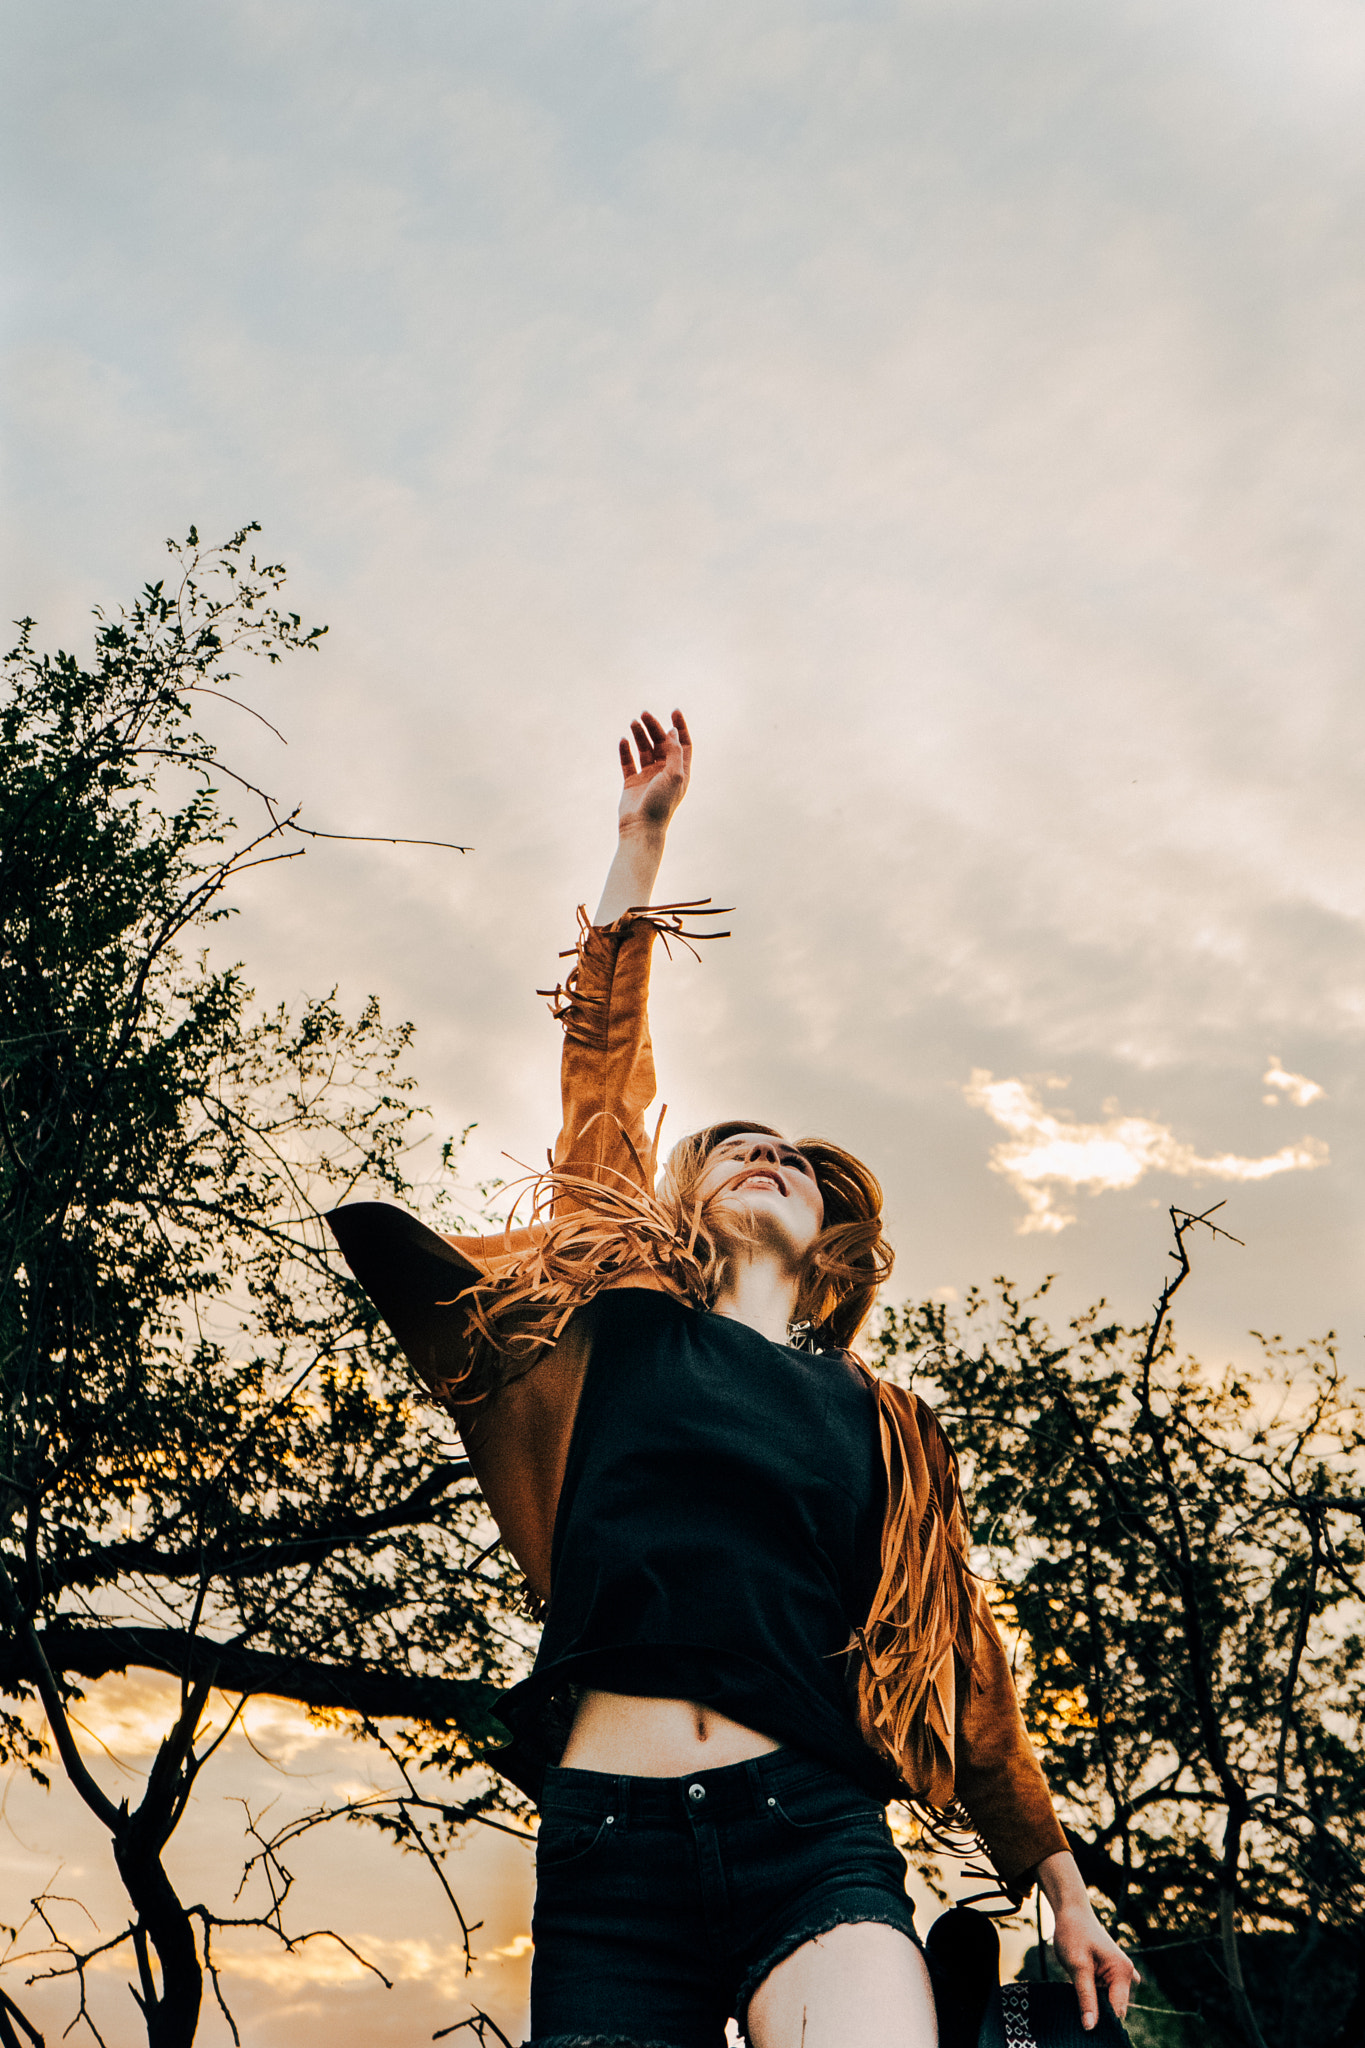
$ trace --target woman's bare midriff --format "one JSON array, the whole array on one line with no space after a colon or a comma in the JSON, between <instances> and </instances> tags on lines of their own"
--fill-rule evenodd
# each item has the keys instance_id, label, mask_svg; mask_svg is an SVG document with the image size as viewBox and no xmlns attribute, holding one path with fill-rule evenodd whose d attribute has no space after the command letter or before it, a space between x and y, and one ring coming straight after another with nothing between
<instances>
[{"instance_id":1,"label":"woman's bare midriff","mask_svg":"<svg viewBox=\"0 0 1365 2048\"><path fill-rule=\"evenodd\" d=\"M751 1759L781 1747L776 1741L697 1703L676 1699L648 1698L587 1691L579 1701L569 1741L560 1760L562 1767L645 1777L679 1777L693 1770L719 1768Z\"/></svg>"}]
</instances>

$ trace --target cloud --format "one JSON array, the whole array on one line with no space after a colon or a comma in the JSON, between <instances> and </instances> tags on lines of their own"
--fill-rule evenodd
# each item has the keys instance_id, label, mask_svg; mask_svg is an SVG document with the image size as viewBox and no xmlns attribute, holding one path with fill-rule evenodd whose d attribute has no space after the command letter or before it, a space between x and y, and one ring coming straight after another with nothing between
<instances>
[{"instance_id":1,"label":"cloud","mask_svg":"<svg viewBox=\"0 0 1365 2048\"><path fill-rule=\"evenodd\" d=\"M1281 1092L1268 1094L1262 1098L1267 1107L1275 1105L1282 1094L1300 1108L1325 1097L1325 1091L1321 1085L1302 1075L1286 1071L1279 1055L1272 1055L1262 1085Z\"/></svg>"},{"instance_id":2,"label":"cloud","mask_svg":"<svg viewBox=\"0 0 1365 2048\"><path fill-rule=\"evenodd\" d=\"M102 1757L124 1771L141 1770L144 1760L157 1754L180 1709L178 1682L147 1672L109 1675L92 1687L76 1721L78 1746L89 1759ZM255 1751L282 1769L293 1764L302 1753L321 1751L338 1740L335 1730L322 1721L314 1721L292 1704L265 1695L248 1701L230 1740L234 1745L248 1740ZM217 1733L237 1705L236 1699L217 1693L205 1726Z\"/></svg>"},{"instance_id":3,"label":"cloud","mask_svg":"<svg viewBox=\"0 0 1365 2048\"><path fill-rule=\"evenodd\" d=\"M220 1970L233 1979L254 1981L295 1995L305 1987L335 1987L361 1984L371 1973L367 1963L406 1983L434 1982L445 1995L458 1995L466 1980L463 1950L457 1942L408 1938L387 1938L361 1930L342 1936L326 1929L305 1938L291 1951L271 1944L246 1947L239 1932L235 1943L214 1944ZM112 1951L102 1966L126 1969L126 1958ZM520 1954L514 1944L496 1954Z\"/></svg>"},{"instance_id":4,"label":"cloud","mask_svg":"<svg viewBox=\"0 0 1365 2048\"><path fill-rule=\"evenodd\" d=\"M1008 1179L1027 1204L1028 1213L1019 1225L1020 1232L1059 1232L1075 1221L1074 1213L1056 1205L1055 1190L1087 1188L1093 1193L1133 1188L1149 1171L1164 1171L1177 1177L1249 1182L1291 1171L1311 1170L1327 1162L1328 1147L1311 1136L1258 1159L1230 1153L1202 1156L1164 1125L1139 1117L1114 1114L1102 1123L1084 1124L1047 1110L1036 1091L1018 1078L995 1080L987 1069L976 1069L963 1092L970 1105L982 1109L1011 1136L993 1148L989 1166ZM1053 1080L1046 1085L1057 1088L1066 1084Z\"/></svg>"}]
</instances>

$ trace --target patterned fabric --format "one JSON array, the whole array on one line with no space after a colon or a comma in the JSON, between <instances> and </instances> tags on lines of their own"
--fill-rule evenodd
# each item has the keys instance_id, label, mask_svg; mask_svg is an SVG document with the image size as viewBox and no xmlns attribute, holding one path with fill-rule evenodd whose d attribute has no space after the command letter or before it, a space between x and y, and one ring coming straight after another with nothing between
<instances>
[{"instance_id":1,"label":"patterned fabric","mask_svg":"<svg viewBox=\"0 0 1365 2048\"><path fill-rule=\"evenodd\" d=\"M1131 2048L1128 2034L1101 1993L1097 2026L1088 2033L1081 2024L1079 2000L1071 1984L1022 1982L1003 1985L992 1995L980 2032L978 2048Z\"/></svg>"},{"instance_id":2,"label":"patterned fabric","mask_svg":"<svg viewBox=\"0 0 1365 2048\"><path fill-rule=\"evenodd\" d=\"M1019 1984L1012 1984L1001 1988L1001 2006L1006 2048L1038 2048L1031 2022L1028 1986Z\"/></svg>"}]
</instances>

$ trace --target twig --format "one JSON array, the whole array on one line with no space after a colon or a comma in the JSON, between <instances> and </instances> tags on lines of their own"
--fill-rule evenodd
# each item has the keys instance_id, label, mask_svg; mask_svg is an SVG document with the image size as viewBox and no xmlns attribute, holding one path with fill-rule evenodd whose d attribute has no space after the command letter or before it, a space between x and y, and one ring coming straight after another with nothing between
<instances>
[{"instance_id":1,"label":"twig","mask_svg":"<svg viewBox=\"0 0 1365 2048\"><path fill-rule=\"evenodd\" d=\"M445 2028L436 2031L431 2037L434 2042L466 2028L475 2031L481 2044L485 2044L487 2040L485 2029L490 2029L498 2042L504 2044L504 2048L513 2048L511 2041L492 2018L478 2007L474 2007L472 2016Z\"/></svg>"},{"instance_id":2,"label":"twig","mask_svg":"<svg viewBox=\"0 0 1365 2048\"><path fill-rule=\"evenodd\" d=\"M5 2040L5 2048L19 2048L13 2029L8 2023L10 2019L15 2020L36 2048L44 2048L44 2040L42 2036L8 1994L0 1989L0 2025L4 2030L0 2040Z\"/></svg>"},{"instance_id":3,"label":"twig","mask_svg":"<svg viewBox=\"0 0 1365 2048\"><path fill-rule=\"evenodd\" d=\"M289 828L309 838L362 843L372 843L434 848L468 853L475 850L471 845L386 835L337 833L304 827L290 819L283 821Z\"/></svg>"},{"instance_id":4,"label":"twig","mask_svg":"<svg viewBox=\"0 0 1365 2048\"><path fill-rule=\"evenodd\" d=\"M1299 1611L1291 1654L1282 1692L1280 1729L1276 1755L1276 1788L1278 1796L1284 1797L1286 1786L1287 1748L1291 1724L1294 1696L1297 1686L1301 1662L1313 1613L1321 1555L1320 1524L1318 1515L1310 1510L1307 1515L1311 1545L1309 1567Z\"/></svg>"}]
</instances>

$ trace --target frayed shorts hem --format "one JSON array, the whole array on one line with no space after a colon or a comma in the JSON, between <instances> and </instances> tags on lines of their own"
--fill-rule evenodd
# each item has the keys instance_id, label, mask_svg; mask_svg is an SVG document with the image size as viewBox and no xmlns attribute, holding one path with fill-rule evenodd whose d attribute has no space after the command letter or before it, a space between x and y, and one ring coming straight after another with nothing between
<instances>
[{"instance_id":1,"label":"frayed shorts hem","mask_svg":"<svg viewBox=\"0 0 1365 2048\"><path fill-rule=\"evenodd\" d=\"M673 2044L658 2040L649 2040L636 2036L576 2033L533 2037L522 2043L522 2048L673 2048Z\"/></svg>"},{"instance_id":2,"label":"frayed shorts hem","mask_svg":"<svg viewBox=\"0 0 1365 2048\"><path fill-rule=\"evenodd\" d=\"M875 1904L859 1906L847 1900L787 1929L780 1941L746 1973L735 1996L734 2014L741 2033L747 2041L747 2018L749 2004L769 1974L802 1947L841 1926L868 1924L886 1925L903 1934L922 1952L923 1945L915 1928L908 1900L903 1906L893 1898L882 1893Z\"/></svg>"}]
</instances>

